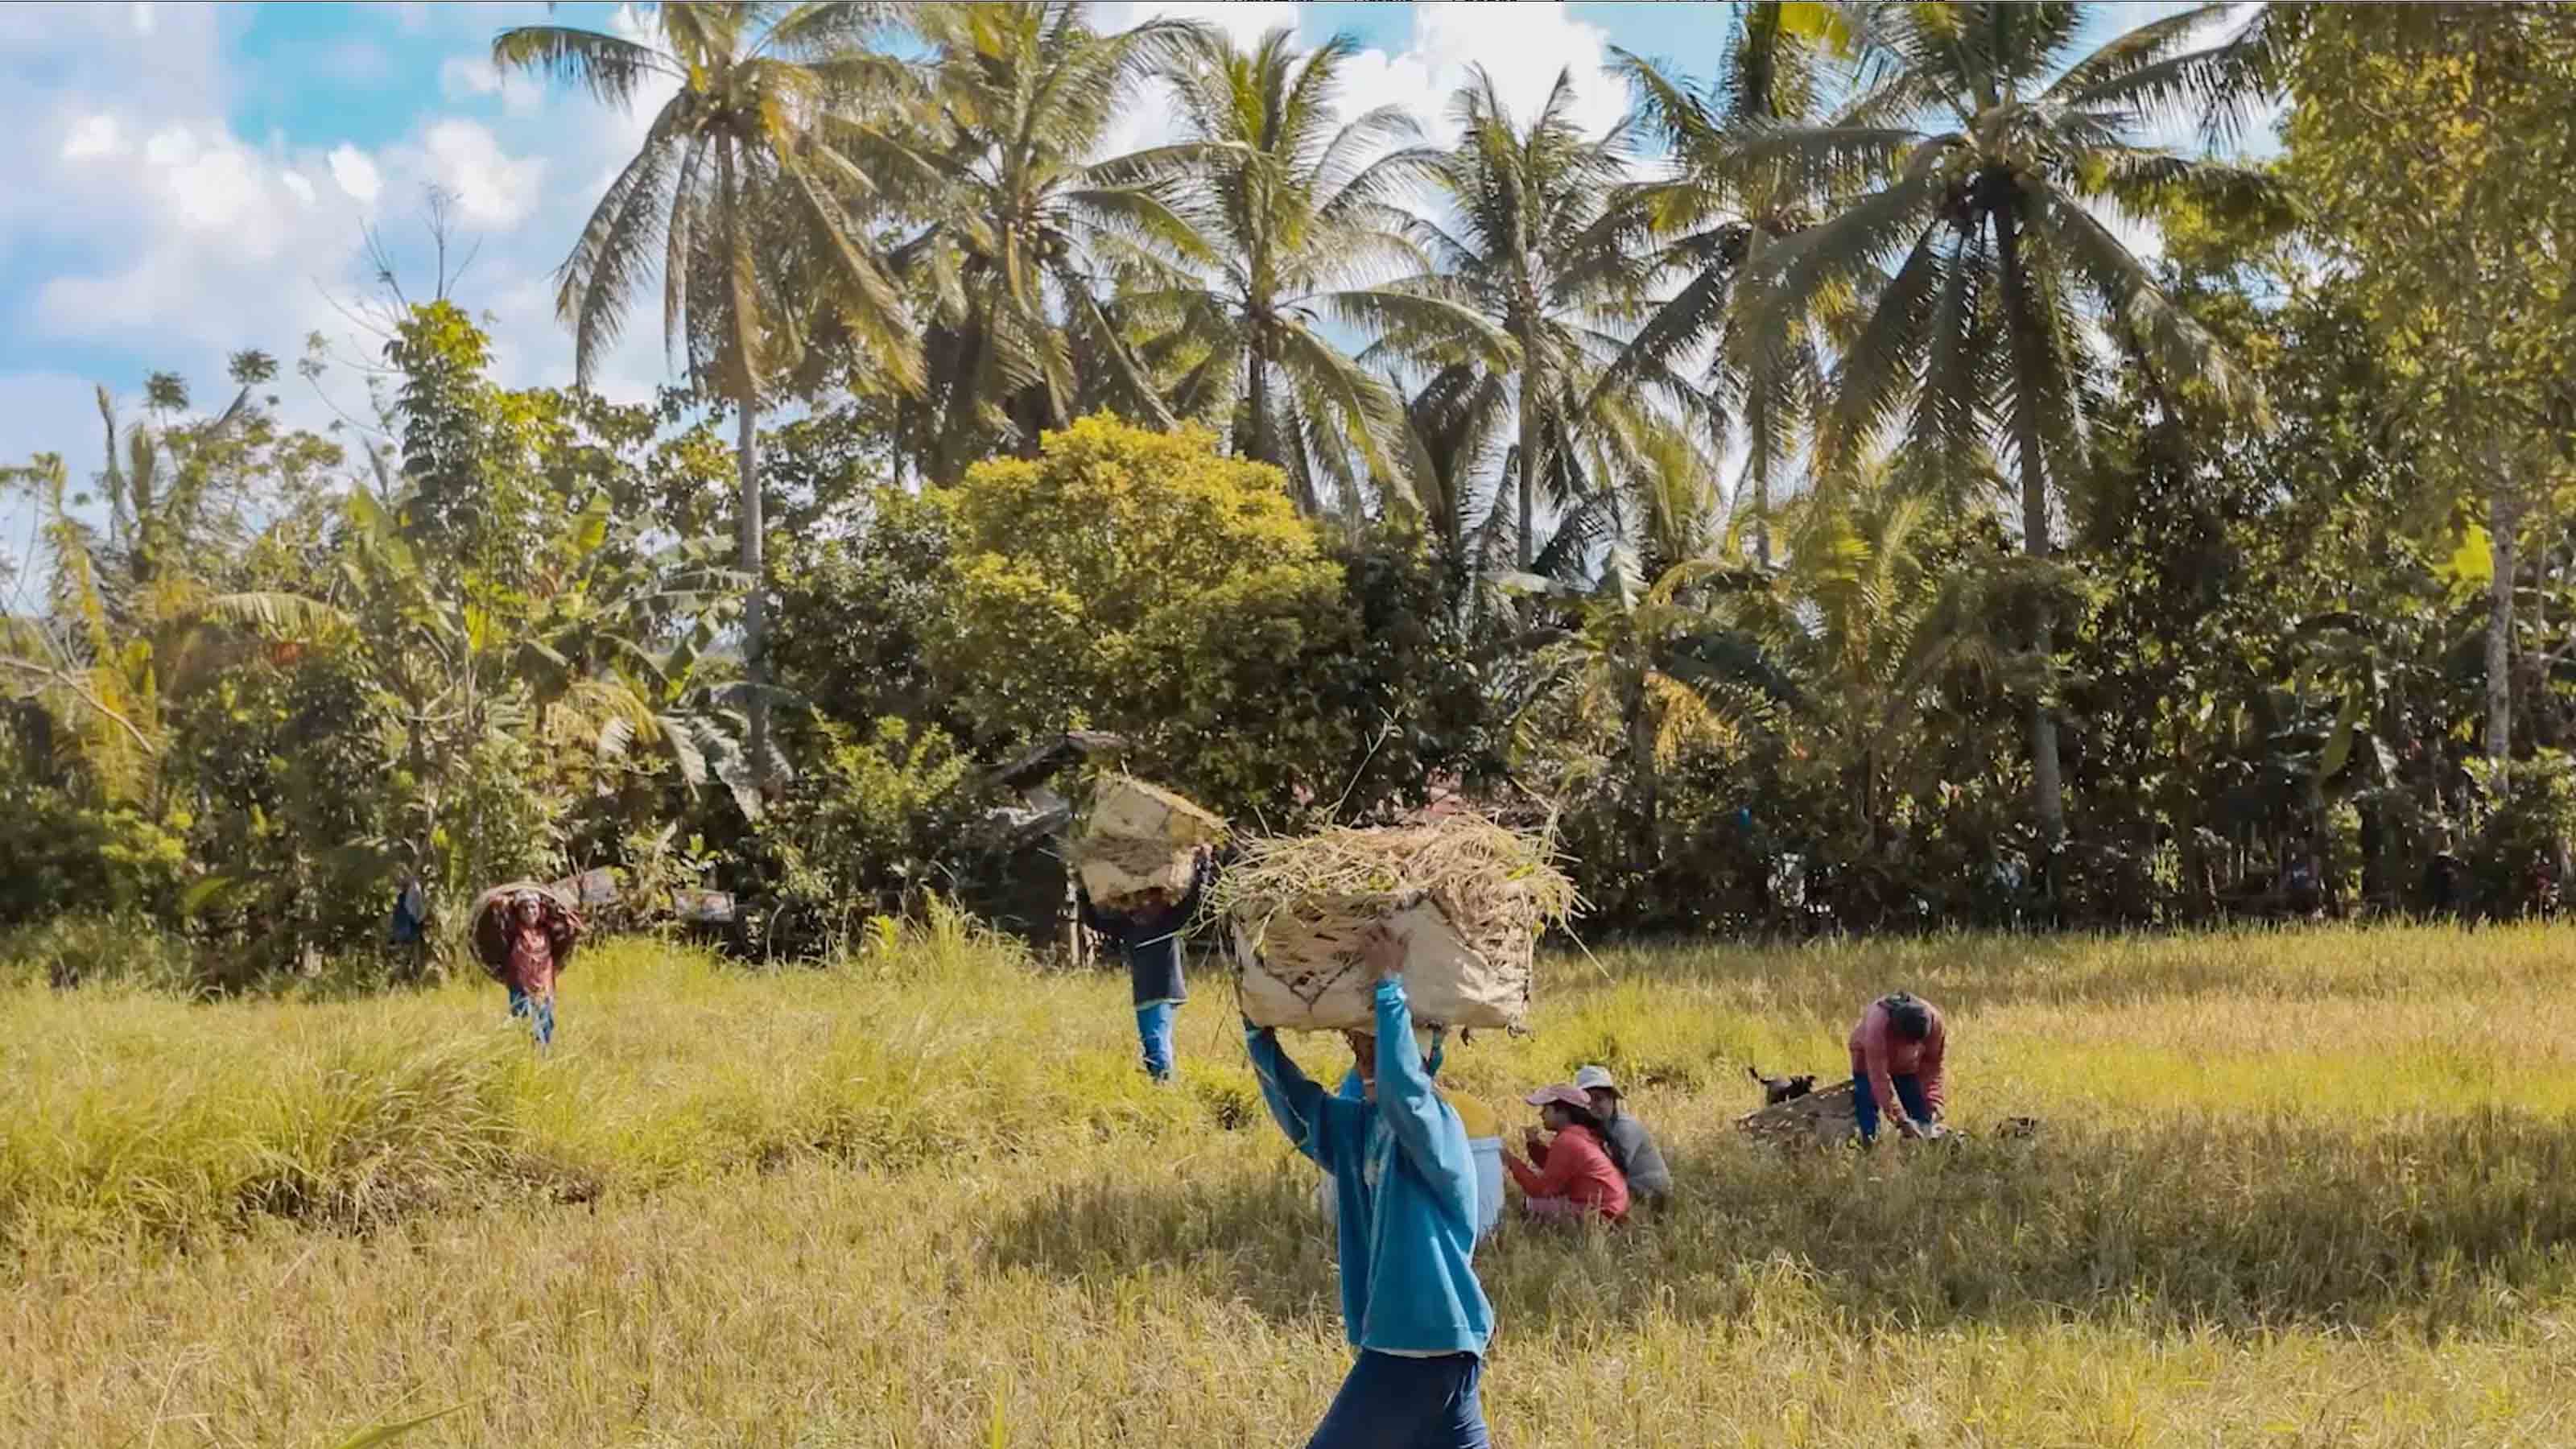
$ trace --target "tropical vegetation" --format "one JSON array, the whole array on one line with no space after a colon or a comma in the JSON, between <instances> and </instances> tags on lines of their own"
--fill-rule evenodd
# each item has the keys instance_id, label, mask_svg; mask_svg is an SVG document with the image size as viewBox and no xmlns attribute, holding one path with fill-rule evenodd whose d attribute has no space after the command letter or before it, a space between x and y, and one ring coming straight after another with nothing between
<instances>
[{"instance_id":1,"label":"tropical vegetation","mask_svg":"<svg viewBox=\"0 0 2576 1449\"><path fill-rule=\"evenodd\" d=\"M2576 826L2576 650L2576 372L2564 120L2576 107L2576 20L2548 5L2490 5L2455 23L2402 7L2202 6L2137 26L2108 5L1743 4L1716 55L1620 59L1630 114L1587 132L1570 73L1527 107L1480 72L1435 117L1344 106L1355 44L1275 33L1247 47L1179 19L1110 31L1082 4L667 4L635 35L546 23L502 32L491 58L621 106L662 99L564 258L556 302L586 380L656 286L675 383L653 407L508 382L462 298L395 306L373 416L321 433L293 426L270 353L244 350L216 410L165 374L135 404L102 394L104 449L74 435L5 475L42 524L0 619L0 925L41 932L112 914L171 943L204 987L349 961L382 976L438 972L471 892L501 877L609 869L638 923L685 885L737 897L736 951L808 951L1026 868L994 767L1073 728L1125 736L1131 765L1268 828L1394 815L1451 792L1557 831L1604 931L2173 924L2293 908L2524 913L2552 906ZM423 952L378 950L394 898L417 885L436 922Z\"/></svg>"}]
</instances>

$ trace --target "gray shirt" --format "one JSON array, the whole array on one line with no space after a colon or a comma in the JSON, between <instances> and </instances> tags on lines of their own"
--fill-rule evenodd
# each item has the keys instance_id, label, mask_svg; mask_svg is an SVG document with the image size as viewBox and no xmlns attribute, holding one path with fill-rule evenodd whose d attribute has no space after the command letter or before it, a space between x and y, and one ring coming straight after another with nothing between
<instances>
[{"instance_id":1,"label":"gray shirt","mask_svg":"<svg viewBox=\"0 0 2576 1449\"><path fill-rule=\"evenodd\" d=\"M1619 1157L1625 1164L1625 1174L1631 1193L1655 1200L1668 1197L1671 1191L1671 1179L1668 1167L1647 1131L1637 1119L1623 1109L1606 1121L1606 1128Z\"/></svg>"}]
</instances>

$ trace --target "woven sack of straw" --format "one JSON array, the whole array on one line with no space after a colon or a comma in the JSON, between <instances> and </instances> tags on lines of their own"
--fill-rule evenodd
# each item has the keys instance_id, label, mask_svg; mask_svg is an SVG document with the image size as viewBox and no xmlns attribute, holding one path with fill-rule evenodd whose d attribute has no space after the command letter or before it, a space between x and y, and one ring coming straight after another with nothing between
<instances>
[{"instance_id":1,"label":"woven sack of straw","mask_svg":"<svg viewBox=\"0 0 2576 1449\"><path fill-rule=\"evenodd\" d=\"M1413 1019L1429 1027L1519 1029L1525 1022L1530 999L1535 936L1533 926L1494 921L1481 931L1462 932L1437 900L1424 893L1407 898L1337 897L1306 901L1253 921L1239 911L1229 920L1243 1013L1255 1026L1313 1030L1367 1030L1374 1026L1374 979L1360 957L1359 942L1369 927L1383 922L1405 947L1403 975Z\"/></svg>"},{"instance_id":2,"label":"woven sack of straw","mask_svg":"<svg viewBox=\"0 0 2576 1449\"><path fill-rule=\"evenodd\" d=\"M1182 797L1131 777L1113 775L1098 785L1072 852L1085 889L1095 902L1110 906L1160 888L1177 896L1187 891L1194 870L1193 851L1197 846L1221 841L1227 830L1221 819Z\"/></svg>"}]
</instances>

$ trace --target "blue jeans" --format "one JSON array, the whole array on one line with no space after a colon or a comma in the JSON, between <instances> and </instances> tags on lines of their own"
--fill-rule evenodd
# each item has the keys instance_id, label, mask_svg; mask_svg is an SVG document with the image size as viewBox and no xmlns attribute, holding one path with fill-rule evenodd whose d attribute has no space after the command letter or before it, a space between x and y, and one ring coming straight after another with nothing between
<instances>
[{"instance_id":1,"label":"blue jeans","mask_svg":"<svg viewBox=\"0 0 2576 1449\"><path fill-rule=\"evenodd\" d=\"M555 1024L554 1002L551 996L540 999L531 997L516 985L509 988L510 1013L513 1018L526 1018L532 1021L536 1043L541 1047L550 1046Z\"/></svg>"},{"instance_id":2,"label":"blue jeans","mask_svg":"<svg viewBox=\"0 0 2576 1449\"><path fill-rule=\"evenodd\" d=\"M1935 1116L1924 1094L1919 1076L1914 1074L1893 1074L1890 1079L1899 1101L1908 1117L1918 1124L1930 1124ZM1874 1142L1878 1131L1880 1112L1869 1080L1864 1074L1854 1076L1854 1106L1858 1129L1863 1142Z\"/></svg>"},{"instance_id":3,"label":"blue jeans","mask_svg":"<svg viewBox=\"0 0 2576 1449\"><path fill-rule=\"evenodd\" d=\"M1156 1082L1171 1080L1174 1063L1174 1018L1178 1003L1165 1001L1135 1007L1143 1069Z\"/></svg>"},{"instance_id":4,"label":"blue jeans","mask_svg":"<svg viewBox=\"0 0 2576 1449\"><path fill-rule=\"evenodd\" d=\"M1478 1392L1482 1365L1479 1356L1462 1353L1424 1360L1362 1351L1306 1449L1491 1449Z\"/></svg>"}]
</instances>

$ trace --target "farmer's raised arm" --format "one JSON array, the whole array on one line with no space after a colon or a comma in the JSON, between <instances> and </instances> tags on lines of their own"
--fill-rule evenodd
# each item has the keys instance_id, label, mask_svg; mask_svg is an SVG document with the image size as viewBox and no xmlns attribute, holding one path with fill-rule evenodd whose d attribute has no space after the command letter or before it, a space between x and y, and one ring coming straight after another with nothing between
<instances>
[{"instance_id":1,"label":"farmer's raised arm","mask_svg":"<svg viewBox=\"0 0 2576 1449\"><path fill-rule=\"evenodd\" d=\"M1326 1095L1280 1048L1275 1030L1255 1027L1245 1021L1245 1042L1266 1104L1273 1119L1301 1153L1320 1164L1328 1165L1331 1111Z\"/></svg>"},{"instance_id":2,"label":"farmer's raised arm","mask_svg":"<svg viewBox=\"0 0 2576 1449\"><path fill-rule=\"evenodd\" d=\"M1436 1184L1473 1184L1473 1160L1454 1112L1438 1095L1413 1033L1409 1005L1401 977L1402 945L1380 931L1368 945L1370 963L1381 972L1375 991L1377 1074L1377 1107L1402 1151L1420 1173Z\"/></svg>"}]
</instances>

